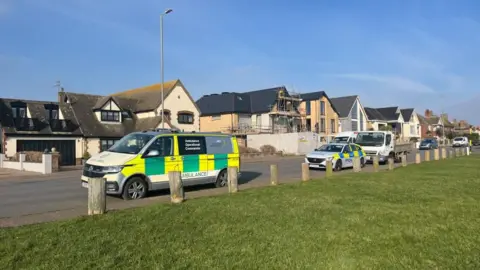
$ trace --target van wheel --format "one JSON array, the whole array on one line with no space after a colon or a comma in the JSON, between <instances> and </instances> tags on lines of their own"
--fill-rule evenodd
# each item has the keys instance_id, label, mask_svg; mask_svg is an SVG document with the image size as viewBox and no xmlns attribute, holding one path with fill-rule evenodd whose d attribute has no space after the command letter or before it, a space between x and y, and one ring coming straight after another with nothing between
<instances>
[{"instance_id":1,"label":"van wheel","mask_svg":"<svg viewBox=\"0 0 480 270\"><path fill-rule=\"evenodd\" d=\"M132 200L144 198L146 195L148 190L148 186L147 184L142 178L138 177L133 177L127 181L124 187L122 194L122 198L125 200Z\"/></svg>"},{"instance_id":2,"label":"van wheel","mask_svg":"<svg viewBox=\"0 0 480 270\"><path fill-rule=\"evenodd\" d=\"M333 169L335 171L341 171L342 169L342 162L341 160L337 160Z\"/></svg>"},{"instance_id":3,"label":"van wheel","mask_svg":"<svg viewBox=\"0 0 480 270\"><path fill-rule=\"evenodd\" d=\"M228 174L226 169L223 169L218 175L216 180L215 185L218 189L219 188L227 186L228 182Z\"/></svg>"}]
</instances>

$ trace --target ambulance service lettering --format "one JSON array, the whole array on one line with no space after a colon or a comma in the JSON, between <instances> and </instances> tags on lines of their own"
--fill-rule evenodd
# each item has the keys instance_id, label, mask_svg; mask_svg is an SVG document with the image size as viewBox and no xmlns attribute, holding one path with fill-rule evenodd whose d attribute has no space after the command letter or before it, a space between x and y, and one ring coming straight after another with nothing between
<instances>
[{"instance_id":1,"label":"ambulance service lettering","mask_svg":"<svg viewBox=\"0 0 480 270\"><path fill-rule=\"evenodd\" d=\"M199 177L205 177L207 176L207 172L190 172L192 173L188 172L190 173L182 173L182 177L184 178Z\"/></svg>"},{"instance_id":2,"label":"ambulance service lettering","mask_svg":"<svg viewBox=\"0 0 480 270\"><path fill-rule=\"evenodd\" d=\"M197 139L186 139L185 142L185 150L188 151L197 151L201 150L201 145L199 140Z\"/></svg>"}]
</instances>

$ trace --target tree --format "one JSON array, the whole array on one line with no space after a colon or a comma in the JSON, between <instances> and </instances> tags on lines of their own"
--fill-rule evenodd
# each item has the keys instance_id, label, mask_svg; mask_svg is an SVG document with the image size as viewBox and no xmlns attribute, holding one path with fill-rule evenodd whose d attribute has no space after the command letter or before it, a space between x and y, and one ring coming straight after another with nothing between
<instances>
[{"instance_id":1,"label":"tree","mask_svg":"<svg viewBox=\"0 0 480 270\"><path fill-rule=\"evenodd\" d=\"M381 125L383 126L379 126L379 130L382 131L392 131L392 127L388 125L385 126Z\"/></svg>"},{"instance_id":2,"label":"tree","mask_svg":"<svg viewBox=\"0 0 480 270\"><path fill-rule=\"evenodd\" d=\"M436 136L441 137L443 137L443 132L442 128L437 128L435 131Z\"/></svg>"}]
</instances>

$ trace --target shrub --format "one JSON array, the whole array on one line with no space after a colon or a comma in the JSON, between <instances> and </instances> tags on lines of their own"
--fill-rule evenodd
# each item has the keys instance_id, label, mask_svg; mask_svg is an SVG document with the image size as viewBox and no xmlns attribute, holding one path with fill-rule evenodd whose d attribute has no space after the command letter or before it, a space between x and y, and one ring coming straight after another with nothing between
<instances>
[{"instance_id":1,"label":"shrub","mask_svg":"<svg viewBox=\"0 0 480 270\"><path fill-rule=\"evenodd\" d=\"M275 147L271 145L264 145L260 147L260 151L264 154L275 154L277 151Z\"/></svg>"},{"instance_id":2,"label":"shrub","mask_svg":"<svg viewBox=\"0 0 480 270\"><path fill-rule=\"evenodd\" d=\"M249 147L241 146L239 146L239 150L240 154L245 154L258 153L261 152L257 149Z\"/></svg>"},{"instance_id":3,"label":"shrub","mask_svg":"<svg viewBox=\"0 0 480 270\"><path fill-rule=\"evenodd\" d=\"M82 158L85 160L88 160L91 156L89 152L87 151L86 150L83 154Z\"/></svg>"}]
</instances>

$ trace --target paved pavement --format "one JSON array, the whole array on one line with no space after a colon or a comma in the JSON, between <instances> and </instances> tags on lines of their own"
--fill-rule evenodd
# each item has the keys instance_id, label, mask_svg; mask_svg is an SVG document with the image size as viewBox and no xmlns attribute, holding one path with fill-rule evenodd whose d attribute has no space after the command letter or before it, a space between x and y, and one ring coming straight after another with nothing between
<instances>
[{"instance_id":1,"label":"paved pavement","mask_svg":"<svg viewBox=\"0 0 480 270\"><path fill-rule=\"evenodd\" d=\"M0 226L11 226L69 218L87 214L87 189L81 188L79 179L81 171L68 171L55 174L48 177L41 177L26 179L0 179ZM242 164L242 176L239 180L239 188L243 189L269 185L269 164L276 163L278 164L280 182L292 182L299 181L301 177L301 164L304 160L299 156L266 161L251 162ZM121 209L146 205L155 202L165 202L169 200L168 191L154 193L148 198L135 201L127 201L114 197L108 197L107 206L109 210ZM210 185L186 189L186 199L204 196L210 196L225 193L227 188L214 189ZM324 177L324 171L311 170L311 178L320 178ZM412 153L407 156L408 163L413 163L416 155ZM363 170L371 171L373 166L367 165ZM352 171L347 169L339 173L348 173ZM425 151L420 151L423 161ZM473 152L480 152L480 147ZM380 169L387 169L384 164ZM433 151L430 158L433 159Z\"/></svg>"}]
</instances>

